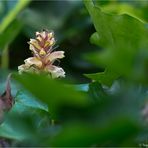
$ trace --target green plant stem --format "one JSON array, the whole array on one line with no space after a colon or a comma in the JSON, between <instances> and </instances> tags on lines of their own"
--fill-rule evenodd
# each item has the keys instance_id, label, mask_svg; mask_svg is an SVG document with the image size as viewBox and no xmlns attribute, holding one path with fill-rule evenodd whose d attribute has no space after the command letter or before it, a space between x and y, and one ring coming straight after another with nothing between
<instances>
[{"instance_id":1,"label":"green plant stem","mask_svg":"<svg viewBox=\"0 0 148 148\"><path fill-rule=\"evenodd\" d=\"M1 68L4 69L8 69L9 65L9 53L8 46L7 44L2 52L1 61Z\"/></svg>"}]
</instances>

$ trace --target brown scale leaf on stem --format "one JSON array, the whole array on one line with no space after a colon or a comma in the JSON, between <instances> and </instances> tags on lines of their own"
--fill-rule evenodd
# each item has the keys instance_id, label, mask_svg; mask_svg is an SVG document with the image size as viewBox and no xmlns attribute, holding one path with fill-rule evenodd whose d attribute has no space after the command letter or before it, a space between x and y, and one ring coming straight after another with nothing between
<instances>
[{"instance_id":1,"label":"brown scale leaf on stem","mask_svg":"<svg viewBox=\"0 0 148 148\"><path fill-rule=\"evenodd\" d=\"M10 82L11 74L9 74L7 78L6 85L6 89L4 93L0 96L0 123L2 123L3 119L4 113L9 111L12 107L14 103L13 97L12 97L11 93L11 89Z\"/></svg>"}]
</instances>

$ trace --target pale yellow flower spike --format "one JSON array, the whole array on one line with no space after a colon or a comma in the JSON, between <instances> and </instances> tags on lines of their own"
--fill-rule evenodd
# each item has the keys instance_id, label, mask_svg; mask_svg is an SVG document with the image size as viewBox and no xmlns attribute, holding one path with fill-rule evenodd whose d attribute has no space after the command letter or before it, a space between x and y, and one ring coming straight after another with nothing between
<instances>
[{"instance_id":1,"label":"pale yellow flower spike","mask_svg":"<svg viewBox=\"0 0 148 148\"><path fill-rule=\"evenodd\" d=\"M64 51L58 51L52 52L53 50L53 46L55 43L54 33L52 32L44 31L42 32L36 32L36 39L30 39L29 43L30 45L30 49L33 53L33 57L27 58L29 59L24 60L25 64L18 66L18 70L20 74L24 72L38 73L45 72L47 73L53 78L65 77L65 73L63 69L60 67L53 65L54 61L58 60L56 59L60 59L64 58Z\"/></svg>"}]
</instances>

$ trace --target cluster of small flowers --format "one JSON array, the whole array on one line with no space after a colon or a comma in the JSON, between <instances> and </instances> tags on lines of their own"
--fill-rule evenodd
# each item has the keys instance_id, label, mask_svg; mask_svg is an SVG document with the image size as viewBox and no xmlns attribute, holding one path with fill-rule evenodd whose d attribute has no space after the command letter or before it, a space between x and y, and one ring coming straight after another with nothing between
<instances>
[{"instance_id":1,"label":"cluster of small flowers","mask_svg":"<svg viewBox=\"0 0 148 148\"><path fill-rule=\"evenodd\" d=\"M53 65L54 62L58 59L62 59L64 56L64 51L54 51L53 53L53 46L55 45L55 41L54 34L53 32L43 31L41 32L36 32L36 39L30 39L30 41L28 42L30 46L30 50L32 51L33 55L33 57L27 58L28 59L24 60L25 64L19 66L18 69L18 70L20 74L24 72L39 73L44 72L51 76L52 78L65 77L65 73L63 69L60 67Z\"/></svg>"}]
</instances>

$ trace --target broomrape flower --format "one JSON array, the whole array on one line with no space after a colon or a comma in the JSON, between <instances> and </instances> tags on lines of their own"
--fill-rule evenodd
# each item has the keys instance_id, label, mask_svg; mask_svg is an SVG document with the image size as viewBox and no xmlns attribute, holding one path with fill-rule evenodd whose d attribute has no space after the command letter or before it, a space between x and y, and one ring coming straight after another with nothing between
<instances>
[{"instance_id":1,"label":"broomrape flower","mask_svg":"<svg viewBox=\"0 0 148 148\"><path fill-rule=\"evenodd\" d=\"M65 77L65 73L63 69L60 67L53 65L56 60L61 59L64 57L64 51L53 51L53 46L55 45L55 41L54 34L53 32L43 31L41 32L36 32L36 39L30 39L30 41L28 42L30 46L30 50L32 51L33 55L33 57L29 57L28 59L24 60L25 64L19 66L18 69L19 73L27 72L38 73L44 72L51 76L52 78Z\"/></svg>"}]
</instances>

